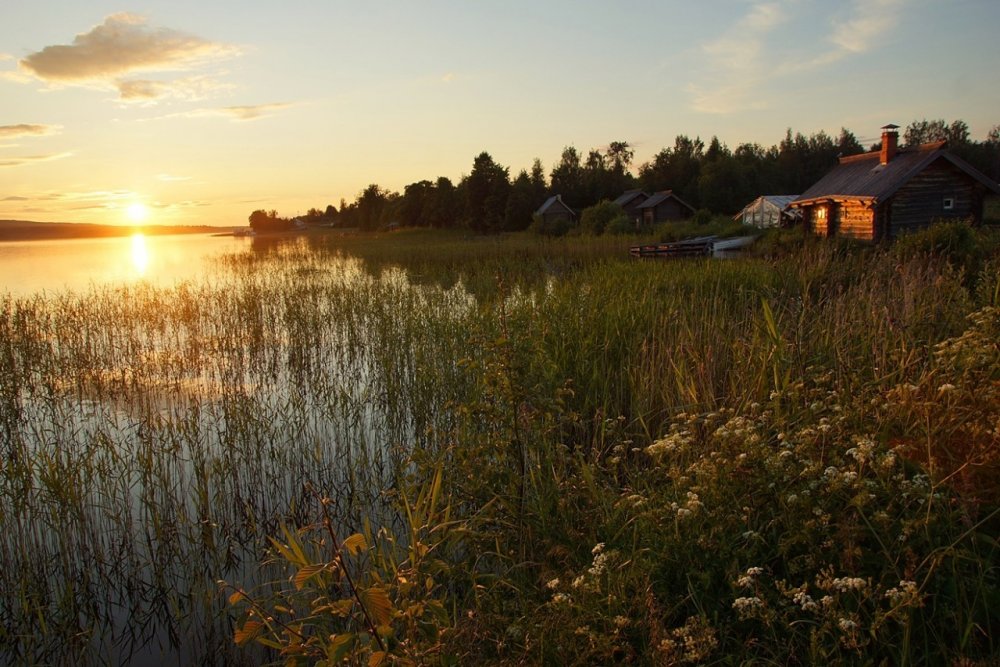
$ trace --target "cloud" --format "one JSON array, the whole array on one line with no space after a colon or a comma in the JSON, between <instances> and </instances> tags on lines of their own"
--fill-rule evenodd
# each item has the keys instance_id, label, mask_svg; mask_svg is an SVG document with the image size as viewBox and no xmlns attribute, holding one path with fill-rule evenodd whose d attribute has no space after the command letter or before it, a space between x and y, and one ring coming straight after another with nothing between
<instances>
[{"instance_id":1,"label":"cloud","mask_svg":"<svg viewBox=\"0 0 1000 667\"><path fill-rule=\"evenodd\" d=\"M139 72L176 72L240 54L236 47L207 40L197 36L167 28L148 27L145 18L130 13L121 13L107 17L103 23L75 37L71 44L48 46L19 60L21 71L49 84L58 85L77 85L117 89L123 100L150 100L164 95L175 88L172 82L130 77Z\"/></svg>"},{"instance_id":2,"label":"cloud","mask_svg":"<svg viewBox=\"0 0 1000 667\"><path fill-rule=\"evenodd\" d=\"M16 124L10 125L0 126L0 138L6 138L26 136L43 136L58 133L60 126L37 124Z\"/></svg>"},{"instance_id":3,"label":"cloud","mask_svg":"<svg viewBox=\"0 0 1000 667\"><path fill-rule=\"evenodd\" d=\"M901 0L856 0L852 4L853 16L846 20L836 21L830 39L843 54L865 52L878 43L877 38L895 28L899 19L899 11L902 4Z\"/></svg>"},{"instance_id":4,"label":"cloud","mask_svg":"<svg viewBox=\"0 0 1000 667\"><path fill-rule=\"evenodd\" d=\"M181 117L188 118L221 117L239 122L255 120L271 116L270 112L292 107L292 103L269 103L267 104L198 109L190 111L166 115L152 120Z\"/></svg>"},{"instance_id":5,"label":"cloud","mask_svg":"<svg viewBox=\"0 0 1000 667\"><path fill-rule=\"evenodd\" d=\"M694 109L701 112L722 114L767 108L769 104L766 90L772 89L774 83L797 73L819 70L845 58L869 51L879 45L879 38L895 29L905 0L852 0L846 12L832 15L840 7L832 3L812 6L818 11L826 11L827 15L818 17L800 14L804 6L795 0L777 0L753 4L745 15L720 37L701 46L705 70L697 81L687 85ZM789 31L784 37L773 34L777 28L795 19L820 27L825 39L803 39L804 31Z\"/></svg>"},{"instance_id":6,"label":"cloud","mask_svg":"<svg viewBox=\"0 0 1000 667\"><path fill-rule=\"evenodd\" d=\"M191 176L179 176L162 173L156 176L157 180L165 182L178 182L191 180Z\"/></svg>"},{"instance_id":7,"label":"cloud","mask_svg":"<svg viewBox=\"0 0 1000 667\"><path fill-rule=\"evenodd\" d=\"M719 37L703 45L700 50L705 57L707 70L699 83L690 83L687 88L692 97L694 110L710 113L723 113L750 108L759 108L762 103L753 94L754 88L767 69L765 62L767 39L772 32L788 20L788 12L780 2L760 2L751 6L750 10L734 25Z\"/></svg>"},{"instance_id":8,"label":"cloud","mask_svg":"<svg viewBox=\"0 0 1000 667\"><path fill-rule=\"evenodd\" d=\"M47 155L0 158L0 168L17 167L24 165L57 160L72 156L72 153L60 153Z\"/></svg>"},{"instance_id":9,"label":"cloud","mask_svg":"<svg viewBox=\"0 0 1000 667\"><path fill-rule=\"evenodd\" d=\"M0 201L8 202L13 201L30 201L30 198L26 197L18 196L9 196L4 198Z\"/></svg>"}]
</instances>

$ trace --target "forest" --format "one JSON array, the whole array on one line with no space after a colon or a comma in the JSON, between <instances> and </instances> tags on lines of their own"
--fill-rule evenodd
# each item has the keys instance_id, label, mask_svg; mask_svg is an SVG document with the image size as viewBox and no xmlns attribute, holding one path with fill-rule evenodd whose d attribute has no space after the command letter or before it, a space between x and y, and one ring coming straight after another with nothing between
<instances>
[{"instance_id":1,"label":"forest","mask_svg":"<svg viewBox=\"0 0 1000 667\"><path fill-rule=\"evenodd\" d=\"M373 182L358 194L354 202L309 209L302 222L373 231L394 223L405 227L465 228L482 233L525 230L532 224L534 211L551 195L560 194L565 203L579 212L604 200L613 200L628 189L638 188L650 193L669 189L694 208L714 214L732 214L761 194L799 194L835 166L838 158L879 148L877 144L865 146L853 132L843 127L836 138L822 131L806 136L789 128L781 141L767 148L757 143L741 143L733 150L713 136L709 142L679 134L671 147L664 147L645 163L634 165L634 148L628 141L613 141L604 147L592 148L585 154L574 146L566 146L548 175L540 158L512 177L510 167L498 163L486 150L475 157L470 172L455 182L446 176L410 183L400 194ZM943 139L954 153L996 181L1000 181L1000 124L994 125L982 142L972 139L966 121L924 120L910 122L901 135L903 148ZM292 220L273 211L256 210L249 216L250 226L260 231L291 228Z\"/></svg>"}]
</instances>

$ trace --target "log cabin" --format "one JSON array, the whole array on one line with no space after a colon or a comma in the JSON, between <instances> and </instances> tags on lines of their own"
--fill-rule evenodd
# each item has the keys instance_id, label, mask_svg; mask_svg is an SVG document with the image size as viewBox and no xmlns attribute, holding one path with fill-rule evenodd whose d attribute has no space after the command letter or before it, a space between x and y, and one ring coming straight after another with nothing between
<instances>
[{"instance_id":1,"label":"log cabin","mask_svg":"<svg viewBox=\"0 0 1000 667\"><path fill-rule=\"evenodd\" d=\"M549 223L554 223L560 221L571 222L575 221L576 217L575 211L563 202L560 195L557 194L549 197L536 211L534 215Z\"/></svg>"},{"instance_id":2,"label":"log cabin","mask_svg":"<svg viewBox=\"0 0 1000 667\"><path fill-rule=\"evenodd\" d=\"M688 219L694 215L695 209L675 195L672 190L664 190L656 193L644 201L638 208L642 215L642 224L649 226L663 222Z\"/></svg>"},{"instance_id":3,"label":"log cabin","mask_svg":"<svg viewBox=\"0 0 1000 667\"><path fill-rule=\"evenodd\" d=\"M634 189L625 192L614 200L614 203L618 205L625 211L626 215L638 225L641 222L642 216L639 206L649 199L651 196L642 190Z\"/></svg>"},{"instance_id":4,"label":"log cabin","mask_svg":"<svg viewBox=\"0 0 1000 667\"><path fill-rule=\"evenodd\" d=\"M890 124L882 128L881 150L840 158L838 165L789 205L793 209L801 210L806 228L819 235L848 237L871 241L890 240L908 232L924 228L938 221L961 219L977 224L982 220L983 198L989 193L1000 194L1000 186L970 165L947 150L946 142L937 142L902 148L898 147L898 126Z\"/></svg>"}]
</instances>

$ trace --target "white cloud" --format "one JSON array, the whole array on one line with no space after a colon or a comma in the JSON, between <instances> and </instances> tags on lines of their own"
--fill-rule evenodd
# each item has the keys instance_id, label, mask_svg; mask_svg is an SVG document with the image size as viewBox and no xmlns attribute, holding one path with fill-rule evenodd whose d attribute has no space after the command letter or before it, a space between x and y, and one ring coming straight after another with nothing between
<instances>
[{"instance_id":1,"label":"white cloud","mask_svg":"<svg viewBox=\"0 0 1000 667\"><path fill-rule=\"evenodd\" d=\"M221 117L240 122L260 119L271 116L271 112L291 107L292 103L269 103L267 104L196 109L191 111L165 115L153 120L182 117L188 118Z\"/></svg>"},{"instance_id":2,"label":"white cloud","mask_svg":"<svg viewBox=\"0 0 1000 667\"><path fill-rule=\"evenodd\" d=\"M719 37L701 46L704 68L697 79L687 85L695 111L721 114L768 108L767 91L775 81L796 73L817 70L848 57L866 52L878 46L879 38L895 29L905 0L852 0L846 14L838 14L838 5L823 3L810 6L813 10L827 13L818 17L804 14L804 4L795 0L782 0L754 3L745 15ZM804 40L798 31L778 32L778 28L795 19L826 27L826 38L822 40Z\"/></svg>"},{"instance_id":3,"label":"white cloud","mask_svg":"<svg viewBox=\"0 0 1000 667\"><path fill-rule=\"evenodd\" d=\"M846 53L861 53L869 50L878 43L877 38L895 28L899 19L899 11L902 5L902 0L856 0L852 4L852 16L845 20L835 21L830 39L836 47Z\"/></svg>"},{"instance_id":4,"label":"white cloud","mask_svg":"<svg viewBox=\"0 0 1000 667\"><path fill-rule=\"evenodd\" d=\"M165 182L179 182L191 180L191 176L181 176L162 173L156 176L156 179Z\"/></svg>"},{"instance_id":5,"label":"white cloud","mask_svg":"<svg viewBox=\"0 0 1000 667\"><path fill-rule=\"evenodd\" d=\"M709 113L725 113L742 109L753 108L762 104L753 93L758 82L767 69L765 62L767 40L770 34L788 20L788 10L779 2L763 2L752 5L750 9L739 21L717 38L701 47L707 69L699 82L689 84L687 88L692 97L693 106L696 110Z\"/></svg>"},{"instance_id":6,"label":"white cloud","mask_svg":"<svg viewBox=\"0 0 1000 667\"><path fill-rule=\"evenodd\" d=\"M187 70L239 54L239 49L230 45L210 41L194 35L167 28L155 28L147 25L145 18L133 14L123 13L107 17L103 23L75 37L71 44L50 45L18 61L22 72L51 85L76 85L118 90L123 101L148 101L166 95L177 88L174 82L135 78L135 74L145 72L174 72Z\"/></svg>"}]
</instances>

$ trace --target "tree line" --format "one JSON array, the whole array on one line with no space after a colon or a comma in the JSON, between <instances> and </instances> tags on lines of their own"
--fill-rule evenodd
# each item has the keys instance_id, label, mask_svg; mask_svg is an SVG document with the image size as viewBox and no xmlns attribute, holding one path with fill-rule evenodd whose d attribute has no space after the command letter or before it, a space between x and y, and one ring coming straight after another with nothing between
<instances>
[{"instance_id":1,"label":"tree line","mask_svg":"<svg viewBox=\"0 0 1000 667\"><path fill-rule=\"evenodd\" d=\"M732 214L761 194L800 194L835 165L838 158L880 148L877 142L866 148L851 131L843 127L835 138L822 131L806 136L788 129L783 140L768 148L756 143L741 143L733 150L713 136L707 146L699 137L677 136L672 147L664 147L651 160L635 166L633 146L625 141L613 141L605 147L590 149L585 156L574 146L566 147L548 175L537 157L529 169L521 169L515 177L485 150L474 158L470 173L456 183L444 176L407 184L401 194L371 183L350 204L341 198L340 207L311 208L301 222L373 230L392 224L415 227L464 228L479 232L520 231L532 224L534 211L551 195L560 194L564 203L579 211L637 188L650 193L669 189L693 207L715 214ZM1000 182L1000 124L993 127L983 141L973 141L965 121L923 120L911 122L903 131L901 144L905 147L946 139L952 151L994 180ZM273 211L256 210L250 216L251 227L260 230L288 229L295 223Z\"/></svg>"}]
</instances>

